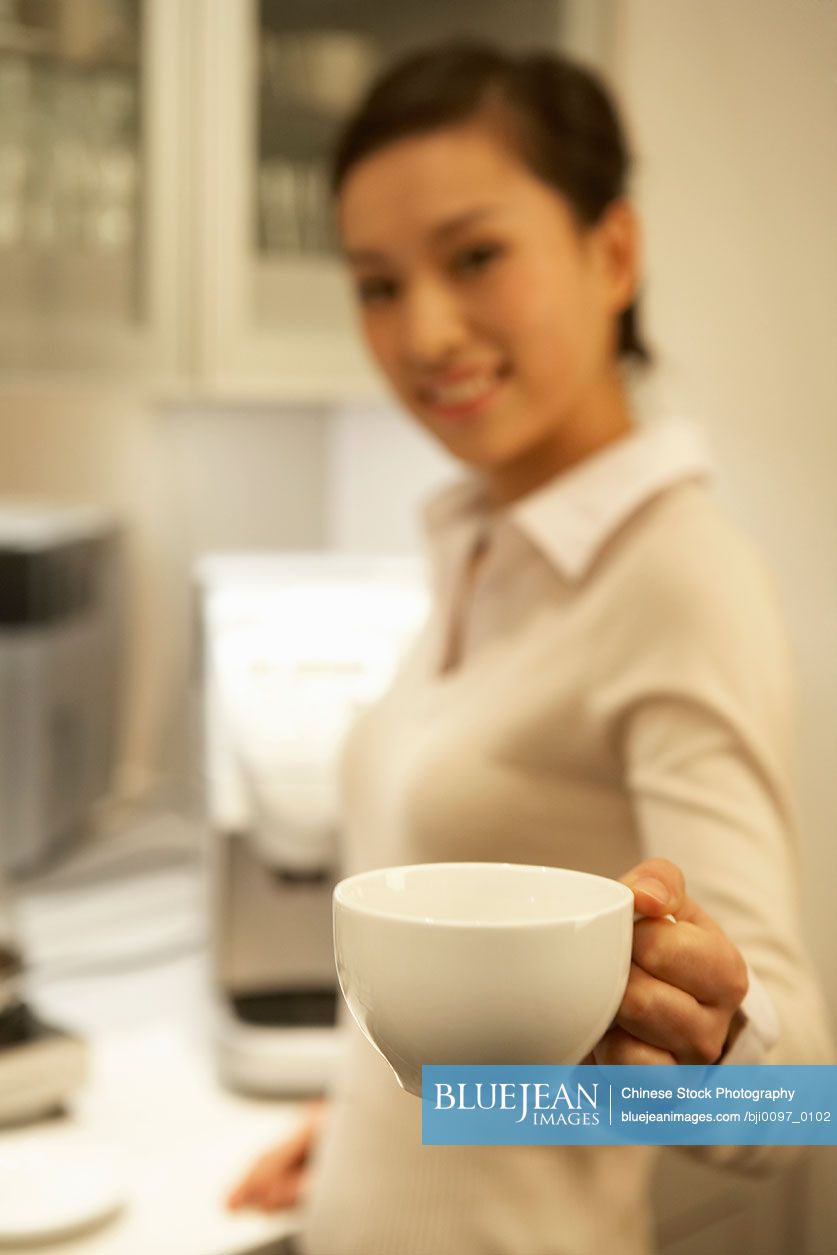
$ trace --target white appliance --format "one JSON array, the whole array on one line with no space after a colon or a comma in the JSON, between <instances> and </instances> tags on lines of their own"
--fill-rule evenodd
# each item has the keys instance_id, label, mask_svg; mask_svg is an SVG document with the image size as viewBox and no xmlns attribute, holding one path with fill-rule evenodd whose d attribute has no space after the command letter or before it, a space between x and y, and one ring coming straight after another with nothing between
<instances>
[{"instance_id":1,"label":"white appliance","mask_svg":"<svg viewBox=\"0 0 837 1255\"><path fill-rule=\"evenodd\" d=\"M94 804L109 791L114 765L118 695L118 620L119 536L115 522L97 507L0 499L0 865L13 873L34 871L84 828Z\"/></svg>"},{"instance_id":2,"label":"white appliance","mask_svg":"<svg viewBox=\"0 0 837 1255\"><path fill-rule=\"evenodd\" d=\"M427 597L419 564L404 560L363 558L324 553L297 555L209 554L198 563L196 580L199 599L206 801L210 835L211 978L216 1012L216 1046L221 1077L234 1087L261 1093L319 1092L327 1085L341 1045L335 1027L337 992L332 943L331 894L340 873L340 824L337 768L343 737L353 717L387 687L402 649L426 613Z\"/></svg>"}]
</instances>

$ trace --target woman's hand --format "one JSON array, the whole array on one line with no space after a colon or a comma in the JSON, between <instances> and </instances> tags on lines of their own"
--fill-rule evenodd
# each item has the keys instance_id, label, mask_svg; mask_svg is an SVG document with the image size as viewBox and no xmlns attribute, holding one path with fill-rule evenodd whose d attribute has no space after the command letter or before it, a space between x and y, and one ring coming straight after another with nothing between
<instances>
[{"instance_id":1,"label":"woman's hand","mask_svg":"<svg viewBox=\"0 0 837 1255\"><path fill-rule=\"evenodd\" d=\"M266 1211L292 1207L303 1199L308 1183L308 1167L312 1150L323 1124L326 1108L325 1101L319 1100L310 1104L298 1129L287 1139L260 1157L251 1167L247 1174L226 1199L230 1211L249 1206Z\"/></svg>"},{"instance_id":2,"label":"woman's hand","mask_svg":"<svg viewBox=\"0 0 837 1255\"><path fill-rule=\"evenodd\" d=\"M739 1030L741 1017L736 1015L749 987L745 959L714 920L686 895L683 872L668 860L652 859L636 866L621 879L635 894L635 910L645 917L635 923L631 966L627 988L614 1022L592 1053L598 1064L704 1064L716 1062ZM676 923L661 917L672 914Z\"/></svg>"}]
</instances>

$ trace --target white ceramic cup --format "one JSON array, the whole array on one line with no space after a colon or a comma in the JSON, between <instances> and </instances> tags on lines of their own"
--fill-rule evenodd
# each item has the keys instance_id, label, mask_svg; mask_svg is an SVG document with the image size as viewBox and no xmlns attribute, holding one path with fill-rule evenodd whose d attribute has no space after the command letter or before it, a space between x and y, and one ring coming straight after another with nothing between
<instances>
[{"instance_id":1,"label":"white ceramic cup","mask_svg":"<svg viewBox=\"0 0 837 1255\"><path fill-rule=\"evenodd\" d=\"M631 890L616 881L574 870L503 863L439 863L381 869L349 877L336 885L333 903L335 956L339 981L346 1003L365 1036L389 1063L403 1089L420 1096L423 1064L578 1064L606 1032L622 1000L630 969L634 899Z\"/></svg>"}]
</instances>

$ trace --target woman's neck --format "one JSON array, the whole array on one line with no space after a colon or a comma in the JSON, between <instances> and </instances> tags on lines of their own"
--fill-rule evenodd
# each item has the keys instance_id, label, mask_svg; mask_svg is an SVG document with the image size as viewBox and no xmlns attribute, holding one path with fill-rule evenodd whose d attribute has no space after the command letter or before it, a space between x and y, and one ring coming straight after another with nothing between
<instances>
[{"instance_id":1,"label":"woman's neck","mask_svg":"<svg viewBox=\"0 0 837 1255\"><path fill-rule=\"evenodd\" d=\"M631 433L636 426L622 379L615 373L596 396L590 397L584 406L563 421L543 440L525 451L521 456L499 466L486 468L484 472L492 505L501 508L507 506L547 483L556 476Z\"/></svg>"}]
</instances>

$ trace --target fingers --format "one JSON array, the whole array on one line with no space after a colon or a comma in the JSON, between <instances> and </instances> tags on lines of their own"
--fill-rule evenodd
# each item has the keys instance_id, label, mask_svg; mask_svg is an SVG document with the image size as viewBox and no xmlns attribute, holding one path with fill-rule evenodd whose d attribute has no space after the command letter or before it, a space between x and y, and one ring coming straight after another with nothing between
<instances>
[{"instance_id":1,"label":"fingers","mask_svg":"<svg viewBox=\"0 0 837 1255\"><path fill-rule=\"evenodd\" d=\"M229 1210L238 1210L245 1207L250 1207L265 1211L278 1210L295 1206L300 1199L304 1174L301 1169L282 1177L267 1181L245 1181L228 1197L227 1206Z\"/></svg>"},{"instance_id":2,"label":"fingers","mask_svg":"<svg viewBox=\"0 0 837 1255\"><path fill-rule=\"evenodd\" d=\"M593 1054L596 1062L600 1065L658 1065L667 1066L676 1063L674 1056L669 1052L653 1046L646 1042L635 1038L619 1026L613 1026L604 1036L594 1049Z\"/></svg>"},{"instance_id":3,"label":"fingers","mask_svg":"<svg viewBox=\"0 0 837 1255\"><path fill-rule=\"evenodd\" d=\"M294 1205L299 1196L305 1161L304 1149L295 1138L261 1157L246 1176L230 1194L227 1199L227 1206L231 1211L247 1206L268 1210L273 1210Z\"/></svg>"},{"instance_id":4,"label":"fingers","mask_svg":"<svg viewBox=\"0 0 837 1255\"><path fill-rule=\"evenodd\" d=\"M303 1172L301 1167L281 1175L269 1178L248 1176L227 1198L227 1206L229 1210L238 1210L245 1207L251 1207L262 1210L275 1210L296 1205L300 1195Z\"/></svg>"},{"instance_id":5,"label":"fingers","mask_svg":"<svg viewBox=\"0 0 837 1255\"><path fill-rule=\"evenodd\" d=\"M678 920L685 920L711 931L719 931L718 925L687 895L684 877L680 869L667 859L647 859L637 865L622 877L621 881L634 892L636 909L643 916L655 918L670 914Z\"/></svg>"},{"instance_id":6,"label":"fingers","mask_svg":"<svg viewBox=\"0 0 837 1255\"><path fill-rule=\"evenodd\" d=\"M682 905L685 894L685 882L681 871L676 865L665 859L648 859L635 866L621 880L634 892L637 911L652 917L668 914L674 914Z\"/></svg>"},{"instance_id":7,"label":"fingers","mask_svg":"<svg viewBox=\"0 0 837 1255\"><path fill-rule=\"evenodd\" d=\"M613 1025L595 1053L598 1062L639 1063L652 1062L711 1063L718 1059L727 1039L731 1018L743 1001L748 989L747 965L742 955L716 922L686 894L685 880L678 866L664 859L647 859L634 867L621 879L634 893L636 909L645 917L634 924L631 969L623 1001ZM673 915L676 922L659 917Z\"/></svg>"},{"instance_id":8,"label":"fingers","mask_svg":"<svg viewBox=\"0 0 837 1255\"><path fill-rule=\"evenodd\" d=\"M678 921L674 926L667 920L639 920L634 926L632 958L636 965L657 979L684 991L704 1005L731 1008L737 1007L747 993L747 976L746 965L737 948L720 930L710 932L687 921Z\"/></svg>"},{"instance_id":9,"label":"fingers","mask_svg":"<svg viewBox=\"0 0 837 1255\"><path fill-rule=\"evenodd\" d=\"M722 1052L729 1021L729 1012L718 1008L704 1006L689 994L651 976L633 963L624 998L613 1026L620 1028L633 1039L665 1052L679 1064L702 1064L714 1062ZM631 1043L622 1042L623 1054ZM645 1061L638 1058L630 1061L641 1062Z\"/></svg>"},{"instance_id":10,"label":"fingers","mask_svg":"<svg viewBox=\"0 0 837 1255\"><path fill-rule=\"evenodd\" d=\"M325 1120L328 1108L325 1100L317 1099L303 1107L303 1121L291 1137L259 1158L247 1175L229 1194L225 1202L231 1211L248 1205L265 1210L273 1210L296 1205L304 1195L308 1182L308 1164L312 1149Z\"/></svg>"}]
</instances>

